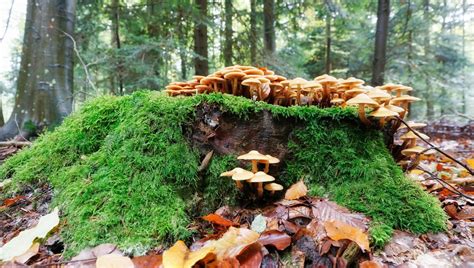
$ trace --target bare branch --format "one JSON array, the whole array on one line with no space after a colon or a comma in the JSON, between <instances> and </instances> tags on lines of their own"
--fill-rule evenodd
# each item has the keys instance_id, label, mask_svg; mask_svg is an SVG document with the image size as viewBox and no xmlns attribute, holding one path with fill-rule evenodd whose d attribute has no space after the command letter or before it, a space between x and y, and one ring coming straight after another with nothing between
<instances>
[{"instance_id":1,"label":"bare branch","mask_svg":"<svg viewBox=\"0 0 474 268\"><path fill-rule=\"evenodd\" d=\"M1 38L0 37L0 42L2 42L5 37L8 30L10 21L13 8L14 4L14 1L16 0L12 0L11 3L11 4L8 15L6 24L4 32Z\"/></svg>"}]
</instances>

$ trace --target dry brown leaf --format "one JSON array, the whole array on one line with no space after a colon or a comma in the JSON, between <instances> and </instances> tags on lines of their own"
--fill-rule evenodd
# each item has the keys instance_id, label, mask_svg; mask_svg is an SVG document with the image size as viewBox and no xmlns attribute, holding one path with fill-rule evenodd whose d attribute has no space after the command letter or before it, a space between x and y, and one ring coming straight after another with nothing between
<instances>
[{"instance_id":1,"label":"dry brown leaf","mask_svg":"<svg viewBox=\"0 0 474 268\"><path fill-rule=\"evenodd\" d=\"M379 263L375 261L363 261L365 262L361 262L359 265L360 268L382 268L383 266Z\"/></svg>"},{"instance_id":2,"label":"dry brown leaf","mask_svg":"<svg viewBox=\"0 0 474 268\"><path fill-rule=\"evenodd\" d=\"M474 158L472 159L466 159L466 162L468 166L472 169L474 169Z\"/></svg>"},{"instance_id":3,"label":"dry brown leaf","mask_svg":"<svg viewBox=\"0 0 474 268\"><path fill-rule=\"evenodd\" d=\"M361 229L365 231L367 230L367 224L368 220L363 214L355 213L351 213L348 209L328 200L323 199L321 200L313 200L312 203L313 207L312 208L313 214L316 219L322 222L336 220Z\"/></svg>"},{"instance_id":4,"label":"dry brown leaf","mask_svg":"<svg viewBox=\"0 0 474 268\"><path fill-rule=\"evenodd\" d=\"M175 245L170 248L163 253L163 264L164 268L190 268L199 261L205 258L209 254L213 251L213 246L206 246L196 251L190 251L183 241L180 240L175 243Z\"/></svg>"},{"instance_id":5,"label":"dry brown leaf","mask_svg":"<svg viewBox=\"0 0 474 268\"><path fill-rule=\"evenodd\" d=\"M300 181L294 184L286 191L285 195L285 199L290 200L294 200L307 195L307 192L308 190L306 186L302 180L300 180Z\"/></svg>"},{"instance_id":6,"label":"dry brown leaf","mask_svg":"<svg viewBox=\"0 0 474 268\"><path fill-rule=\"evenodd\" d=\"M134 268L134 265L130 258L117 254L106 254L108 255L103 255L97 258L96 263L96 268Z\"/></svg>"},{"instance_id":7,"label":"dry brown leaf","mask_svg":"<svg viewBox=\"0 0 474 268\"><path fill-rule=\"evenodd\" d=\"M362 229L352 226L340 221L334 220L332 221L325 221L323 224L326 230L328 237L336 241L346 239L356 242L360 247L364 251L370 251L368 236Z\"/></svg>"},{"instance_id":8,"label":"dry brown leaf","mask_svg":"<svg viewBox=\"0 0 474 268\"><path fill-rule=\"evenodd\" d=\"M162 265L163 257L162 255L147 255L145 256L138 256L133 258L132 260L133 264L134 262L135 268L158 268Z\"/></svg>"},{"instance_id":9,"label":"dry brown leaf","mask_svg":"<svg viewBox=\"0 0 474 268\"><path fill-rule=\"evenodd\" d=\"M256 242L260 236L258 233L246 228L240 228L230 227L228 231L218 240L214 241L210 241L206 246L210 246L214 248L213 253L215 253L218 261L229 259L236 257L248 246Z\"/></svg>"},{"instance_id":10,"label":"dry brown leaf","mask_svg":"<svg viewBox=\"0 0 474 268\"><path fill-rule=\"evenodd\" d=\"M258 242L263 245L271 245L275 247L275 248L279 250L283 250L287 248L291 243L291 237L285 233L277 230L271 230L263 232L260 236Z\"/></svg>"}]
</instances>

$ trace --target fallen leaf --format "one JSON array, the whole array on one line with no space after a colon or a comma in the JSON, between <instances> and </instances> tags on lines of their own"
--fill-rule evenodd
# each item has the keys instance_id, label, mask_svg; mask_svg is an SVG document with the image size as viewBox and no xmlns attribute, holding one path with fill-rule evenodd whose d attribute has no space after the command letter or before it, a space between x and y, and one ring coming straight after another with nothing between
<instances>
[{"instance_id":1,"label":"fallen leaf","mask_svg":"<svg viewBox=\"0 0 474 268\"><path fill-rule=\"evenodd\" d=\"M266 231L261 234L259 240L258 238L258 242L263 245L269 245L273 246L277 249L279 250L283 250L287 248L291 243L291 237L285 233L277 230L268 230L270 231Z\"/></svg>"},{"instance_id":2,"label":"fallen leaf","mask_svg":"<svg viewBox=\"0 0 474 268\"><path fill-rule=\"evenodd\" d=\"M162 265L163 257L162 255L148 255L144 256L133 257L132 261L135 266L135 268L158 268Z\"/></svg>"},{"instance_id":3,"label":"fallen leaf","mask_svg":"<svg viewBox=\"0 0 474 268\"><path fill-rule=\"evenodd\" d=\"M163 264L164 268L186 268L191 267L199 261L204 258L213 251L213 247L209 246L206 246L196 251L190 251L183 241L179 240L170 248L163 253Z\"/></svg>"},{"instance_id":4,"label":"fallen leaf","mask_svg":"<svg viewBox=\"0 0 474 268\"><path fill-rule=\"evenodd\" d=\"M228 231L219 239L214 241L209 241L209 244L205 246L210 246L214 248L213 252L216 254L217 259L219 261L236 257L248 246L258 241L259 235L258 233L246 228L240 228L230 227Z\"/></svg>"},{"instance_id":5,"label":"fallen leaf","mask_svg":"<svg viewBox=\"0 0 474 268\"><path fill-rule=\"evenodd\" d=\"M474 158L470 159L466 159L466 162L468 166L472 169L474 169Z\"/></svg>"},{"instance_id":6,"label":"fallen leaf","mask_svg":"<svg viewBox=\"0 0 474 268\"><path fill-rule=\"evenodd\" d=\"M9 207L13 205L22 200L26 199L26 197L24 196L15 196L17 197L9 198L5 199L3 202L3 206L5 207Z\"/></svg>"},{"instance_id":7,"label":"fallen leaf","mask_svg":"<svg viewBox=\"0 0 474 268\"><path fill-rule=\"evenodd\" d=\"M382 268L383 266L379 263L375 261L363 261L365 262L361 262L359 265L360 268Z\"/></svg>"},{"instance_id":8,"label":"fallen leaf","mask_svg":"<svg viewBox=\"0 0 474 268\"><path fill-rule=\"evenodd\" d=\"M127 257L117 254L106 254L108 255L103 255L97 258L96 263L96 268L134 268L134 265L131 259Z\"/></svg>"},{"instance_id":9,"label":"fallen leaf","mask_svg":"<svg viewBox=\"0 0 474 268\"><path fill-rule=\"evenodd\" d=\"M307 195L307 192L308 190L306 186L302 180L300 180L300 181L294 184L286 191L285 195L285 199L290 200L294 200Z\"/></svg>"},{"instance_id":10,"label":"fallen leaf","mask_svg":"<svg viewBox=\"0 0 474 268\"><path fill-rule=\"evenodd\" d=\"M464 206L464 208L457 214L457 218L461 220L463 220L474 219L474 207L472 206Z\"/></svg>"},{"instance_id":11,"label":"fallen leaf","mask_svg":"<svg viewBox=\"0 0 474 268\"><path fill-rule=\"evenodd\" d=\"M226 219L219 215L215 214L211 214L204 216L201 218L214 224L215 224L226 227L234 226L237 225L237 224L227 219Z\"/></svg>"},{"instance_id":12,"label":"fallen leaf","mask_svg":"<svg viewBox=\"0 0 474 268\"><path fill-rule=\"evenodd\" d=\"M370 251L368 236L362 229L358 228L337 220L333 220L331 221L325 221L323 224L326 230L328 236L332 239L338 241L338 240L347 239L356 242L360 247L364 251Z\"/></svg>"},{"instance_id":13,"label":"fallen leaf","mask_svg":"<svg viewBox=\"0 0 474 268\"><path fill-rule=\"evenodd\" d=\"M14 258L22 255L29 250L33 243L36 238L45 238L48 233L59 224L59 212L57 207L49 214L45 215L40 218L38 223L35 227L25 230L21 232L15 237L0 248L0 260L4 261L8 261Z\"/></svg>"},{"instance_id":14,"label":"fallen leaf","mask_svg":"<svg viewBox=\"0 0 474 268\"><path fill-rule=\"evenodd\" d=\"M25 253L17 257L12 258L15 262L24 264L32 257L38 254L40 244L36 242L25 252Z\"/></svg>"},{"instance_id":15,"label":"fallen leaf","mask_svg":"<svg viewBox=\"0 0 474 268\"><path fill-rule=\"evenodd\" d=\"M95 259L99 257L104 255L113 254L122 255L122 252L118 249L116 245L109 243L101 244L93 248L86 248L82 250L79 254L71 259L71 262L66 265L67 268L95 268Z\"/></svg>"},{"instance_id":16,"label":"fallen leaf","mask_svg":"<svg viewBox=\"0 0 474 268\"><path fill-rule=\"evenodd\" d=\"M209 164L211 159L212 159L213 153L214 151L212 150L208 152L202 161L201 164L198 169L198 172L200 172L206 169L207 169L207 168Z\"/></svg>"},{"instance_id":17,"label":"fallen leaf","mask_svg":"<svg viewBox=\"0 0 474 268\"><path fill-rule=\"evenodd\" d=\"M334 220L339 221L360 229L367 230L367 224L368 220L363 214L357 213L351 213L348 209L328 200L323 199L321 200L313 200L312 203L313 207L312 208L313 214L316 219L322 222Z\"/></svg>"},{"instance_id":18,"label":"fallen leaf","mask_svg":"<svg viewBox=\"0 0 474 268\"><path fill-rule=\"evenodd\" d=\"M263 233L261 232L265 231L267 224L266 217L260 214L256 216L252 222L251 226L251 230L252 230L258 233Z\"/></svg>"},{"instance_id":19,"label":"fallen leaf","mask_svg":"<svg viewBox=\"0 0 474 268\"><path fill-rule=\"evenodd\" d=\"M449 204L444 207L445 212L453 219L458 219L458 214L456 205L452 204Z\"/></svg>"},{"instance_id":20,"label":"fallen leaf","mask_svg":"<svg viewBox=\"0 0 474 268\"><path fill-rule=\"evenodd\" d=\"M236 257L239 262L239 266L237 267L244 268L249 268L260 267L261 264L263 259L262 248L262 247L259 243L255 243L250 245L246 248Z\"/></svg>"},{"instance_id":21,"label":"fallen leaf","mask_svg":"<svg viewBox=\"0 0 474 268\"><path fill-rule=\"evenodd\" d=\"M410 171L410 174L416 175L420 175L424 173L424 171L418 169L414 169Z\"/></svg>"}]
</instances>

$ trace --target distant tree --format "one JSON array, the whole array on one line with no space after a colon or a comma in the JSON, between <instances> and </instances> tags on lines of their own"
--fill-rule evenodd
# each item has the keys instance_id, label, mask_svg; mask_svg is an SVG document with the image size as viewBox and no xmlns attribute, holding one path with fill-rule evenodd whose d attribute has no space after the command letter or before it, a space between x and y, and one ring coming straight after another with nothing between
<instances>
[{"instance_id":1,"label":"distant tree","mask_svg":"<svg viewBox=\"0 0 474 268\"><path fill-rule=\"evenodd\" d=\"M373 61L372 85L376 86L384 84L384 76L386 60L386 50L388 34L389 30L388 25L390 14L390 0L378 0L377 17L374 54Z\"/></svg>"},{"instance_id":2,"label":"distant tree","mask_svg":"<svg viewBox=\"0 0 474 268\"><path fill-rule=\"evenodd\" d=\"M228 66L232 65L232 58L233 54L232 50L233 44L232 33L233 35L232 22L233 11L232 6L232 0L225 0L225 11L224 9L225 17L225 25L224 34L225 38L224 43L224 63L227 67Z\"/></svg>"},{"instance_id":3,"label":"distant tree","mask_svg":"<svg viewBox=\"0 0 474 268\"><path fill-rule=\"evenodd\" d=\"M4 140L13 137L22 131L22 135L26 136L32 133L34 129L40 129L58 124L72 111L73 93L73 45L72 36L74 29L76 0L46 0L40 1L28 0L27 5L27 10L20 69L17 81L17 88L14 107L10 118L0 130L0 139Z\"/></svg>"},{"instance_id":4,"label":"distant tree","mask_svg":"<svg viewBox=\"0 0 474 268\"><path fill-rule=\"evenodd\" d=\"M194 51L196 55L194 59L195 67L195 73L201 75L206 75L209 73L208 52L208 40L207 27L206 20L208 16L207 13L207 0L196 0L196 8L198 12L197 16L195 17L194 34Z\"/></svg>"},{"instance_id":5,"label":"distant tree","mask_svg":"<svg viewBox=\"0 0 474 268\"><path fill-rule=\"evenodd\" d=\"M274 53L276 49L275 42L275 0L264 0L263 14L264 18L264 47L265 51L263 51L267 54L272 54Z\"/></svg>"},{"instance_id":6,"label":"distant tree","mask_svg":"<svg viewBox=\"0 0 474 268\"><path fill-rule=\"evenodd\" d=\"M256 65L257 49L257 12L256 8L257 4L257 0L250 0L250 29L249 33L250 47L250 60L251 64Z\"/></svg>"}]
</instances>

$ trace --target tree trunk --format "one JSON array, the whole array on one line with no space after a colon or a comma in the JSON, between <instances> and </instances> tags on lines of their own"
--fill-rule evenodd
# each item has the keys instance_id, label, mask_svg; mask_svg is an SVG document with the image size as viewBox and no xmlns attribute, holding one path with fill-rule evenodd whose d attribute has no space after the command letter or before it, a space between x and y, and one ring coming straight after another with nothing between
<instances>
[{"instance_id":1,"label":"tree trunk","mask_svg":"<svg viewBox=\"0 0 474 268\"><path fill-rule=\"evenodd\" d=\"M112 37L112 46L116 48L118 53L121 48L120 31L120 0L112 0L111 7L111 14L112 32L113 30ZM116 71L118 86L118 95L124 95L124 86L122 74L123 70L123 64L120 59L117 59L116 66ZM115 87L112 91L115 92Z\"/></svg>"},{"instance_id":2,"label":"tree trunk","mask_svg":"<svg viewBox=\"0 0 474 268\"><path fill-rule=\"evenodd\" d=\"M425 60L429 63L430 47L430 31L431 27L429 10L430 8L430 0L423 0L423 18L426 25L424 40L424 52ZM426 116L429 121L433 120L434 116L434 108L432 92L431 77L426 76L425 80L426 88L424 97L426 101Z\"/></svg>"},{"instance_id":3,"label":"tree trunk","mask_svg":"<svg viewBox=\"0 0 474 268\"><path fill-rule=\"evenodd\" d=\"M250 60L252 65L256 65L257 47L257 17L256 4L256 0L250 0L250 10L251 8L250 15L250 38L249 36L250 42Z\"/></svg>"},{"instance_id":4,"label":"tree trunk","mask_svg":"<svg viewBox=\"0 0 474 268\"><path fill-rule=\"evenodd\" d=\"M275 51L275 16L274 11L275 13L274 7L275 1L273 0L264 0L264 10L263 8L264 16L264 45L265 53L268 54L273 54Z\"/></svg>"},{"instance_id":5,"label":"tree trunk","mask_svg":"<svg viewBox=\"0 0 474 268\"><path fill-rule=\"evenodd\" d=\"M328 9L328 13L326 16L326 47L325 56L326 54L325 61L325 70L326 74L330 74L332 66L331 61L331 16L329 11Z\"/></svg>"},{"instance_id":6,"label":"tree trunk","mask_svg":"<svg viewBox=\"0 0 474 268\"><path fill-rule=\"evenodd\" d=\"M224 53L224 60L225 66L231 66L232 64L232 58L233 54L232 47L233 42L232 37L233 32L232 25L233 10L232 9L232 0L225 0L225 30L224 34L225 38Z\"/></svg>"},{"instance_id":7,"label":"tree trunk","mask_svg":"<svg viewBox=\"0 0 474 268\"><path fill-rule=\"evenodd\" d=\"M74 27L76 0L48 0L38 1L28 0L27 5L27 11L20 69L17 84L14 109L8 121L0 130L0 140L11 138L18 134L25 136L29 135L38 130L59 124L72 110L73 92L73 43L72 38Z\"/></svg>"},{"instance_id":8,"label":"tree trunk","mask_svg":"<svg viewBox=\"0 0 474 268\"><path fill-rule=\"evenodd\" d=\"M372 84L375 86L382 85L384 81L384 75L386 59L386 49L388 33L388 26L390 11L390 0L378 0L377 22L376 26L375 45L373 64Z\"/></svg>"},{"instance_id":9,"label":"tree trunk","mask_svg":"<svg viewBox=\"0 0 474 268\"><path fill-rule=\"evenodd\" d=\"M178 38L179 42L179 51L180 61L181 77L183 80L187 80L187 59L186 55L187 41L188 40L187 35L187 20L178 20L177 29ZM180 3L179 8L179 17L182 18L186 18L187 14L186 15L185 9L186 7Z\"/></svg>"},{"instance_id":10,"label":"tree trunk","mask_svg":"<svg viewBox=\"0 0 474 268\"><path fill-rule=\"evenodd\" d=\"M466 93L466 88L470 86L466 83L466 74L465 69L466 71L466 67L465 64L462 68L462 77L463 85L461 93L462 95L462 114L466 114L467 110ZM462 55L464 59L465 57L465 22L465 15L467 11L467 5L466 0L463 0L462 3L462 11L463 9L462 16Z\"/></svg>"},{"instance_id":11,"label":"tree trunk","mask_svg":"<svg viewBox=\"0 0 474 268\"><path fill-rule=\"evenodd\" d=\"M195 73L199 75L207 75L209 71L208 68L208 48L207 27L206 23L207 15L207 0L196 0L196 7L198 11L198 16L195 20L194 31L194 48L196 56L195 59Z\"/></svg>"}]
</instances>

